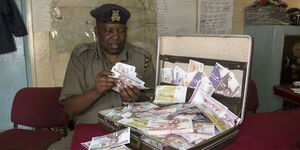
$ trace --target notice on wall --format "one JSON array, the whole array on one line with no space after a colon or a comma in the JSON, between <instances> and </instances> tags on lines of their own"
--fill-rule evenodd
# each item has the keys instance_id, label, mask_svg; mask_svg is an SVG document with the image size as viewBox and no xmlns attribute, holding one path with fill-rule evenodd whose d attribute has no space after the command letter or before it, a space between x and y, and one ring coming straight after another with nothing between
<instances>
[{"instance_id":1,"label":"notice on wall","mask_svg":"<svg viewBox=\"0 0 300 150\"><path fill-rule=\"evenodd\" d=\"M232 32L232 26L233 4L233 0L157 0L157 31L158 35L162 35L195 34L228 34Z\"/></svg>"},{"instance_id":2,"label":"notice on wall","mask_svg":"<svg viewBox=\"0 0 300 150\"><path fill-rule=\"evenodd\" d=\"M51 23L50 8L50 1L48 0L32 0L32 8L33 12L32 17L33 15L33 30L38 32L49 31L50 31L51 27Z\"/></svg>"},{"instance_id":3,"label":"notice on wall","mask_svg":"<svg viewBox=\"0 0 300 150\"><path fill-rule=\"evenodd\" d=\"M228 34L232 32L232 26L233 6L233 0L199 0L198 5L198 14L199 14L197 31L198 33L207 34Z\"/></svg>"},{"instance_id":4,"label":"notice on wall","mask_svg":"<svg viewBox=\"0 0 300 150\"><path fill-rule=\"evenodd\" d=\"M197 18L195 16L197 13L197 0L157 0L157 31L158 35L163 35L184 34L194 34L196 31Z\"/></svg>"}]
</instances>

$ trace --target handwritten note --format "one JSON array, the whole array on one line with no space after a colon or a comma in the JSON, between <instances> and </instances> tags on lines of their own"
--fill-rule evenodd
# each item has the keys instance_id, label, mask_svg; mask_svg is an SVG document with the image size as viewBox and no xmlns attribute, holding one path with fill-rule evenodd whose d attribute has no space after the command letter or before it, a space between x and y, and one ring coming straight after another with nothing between
<instances>
[{"instance_id":1,"label":"handwritten note","mask_svg":"<svg viewBox=\"0 0 300 150\"><path fill-rule=\"evenodd\" d=\"M158 30L157 28L158 35L162 35L183 34L192 34L196 32L196 18L195 16L197 13L196 9L197 5L197 0L157 0L157 22Z\"/></svg>"},{"instance_id":2,"label":"handwritten note","mask_svg":"<svg viewBox=\"0 0 300 150\"><path fill-rule=\"evenodd\" d=\"M228 34L232 32L232 25L233 5L233 0L199 0L199 6L198 12L199 10L198 27L197 31L198 33L207 34Z\"/></svg>"},{"instance_id":3,"label":"handwritten note","mask_svg":"<svg viewBox=\"0 0 300 150\"><path fill-rule=\"evenodd\" d=\"M233 0L157 0L157 31L158 35L194 34L200 33L205 34L227 34L232 32L232 26L233 4Z\"/></svg>"}]
</instances>

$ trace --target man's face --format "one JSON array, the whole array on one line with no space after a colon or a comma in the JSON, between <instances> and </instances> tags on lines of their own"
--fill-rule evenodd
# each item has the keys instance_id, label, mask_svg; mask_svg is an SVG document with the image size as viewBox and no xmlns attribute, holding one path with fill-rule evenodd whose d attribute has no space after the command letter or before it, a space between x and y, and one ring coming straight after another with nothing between
<instances>
[{"instance_id":1,"label":"man's face","mask_svg":"<svg viewBox=\"0 0 300 150\"><path fill-rule=\"evenodd\" d=\"M120 53L123 49L125 45L126 41L127 33L127 25L125 24L110 24L98 22L95 28L96 37L97 35L101 48L103 48L105 52L112 55L116 55Z\"/></svg>"}]
</instances>

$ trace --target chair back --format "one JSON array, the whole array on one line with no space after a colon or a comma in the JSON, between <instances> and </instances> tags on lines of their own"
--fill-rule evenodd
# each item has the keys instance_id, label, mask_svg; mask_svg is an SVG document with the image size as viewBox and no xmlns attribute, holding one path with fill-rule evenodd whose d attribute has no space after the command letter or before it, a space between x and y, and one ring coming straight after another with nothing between
<instances>
[{"instance_id":1,"label":"chair back","mask_svg":"<svg viewBox=\"0 0 300 150\"><path fill-rule=\"evenodd\" d=\"M64 112L62 105L58 101L61 91L61 87L53 87L47 88L35 87L33 88L24 88L18 91L15 96L14 99L11 112L11 119L13 123L37 128L42 128L61 127L66 126L68 120L67 116Z\"/></svg>"},{"instance_id":2,"label":"chair back","mask_svg":"<svg viewBox=\"0 0 300 150\"><path fill-rule=\"evenodd\" d=\"M249 79L248 90L247 97L246 101L247 100L246 110L249 111L257 112L256 111L256 110L259 104L258 92L255 81L251 79Z\"/></svg>"}]
</instances>

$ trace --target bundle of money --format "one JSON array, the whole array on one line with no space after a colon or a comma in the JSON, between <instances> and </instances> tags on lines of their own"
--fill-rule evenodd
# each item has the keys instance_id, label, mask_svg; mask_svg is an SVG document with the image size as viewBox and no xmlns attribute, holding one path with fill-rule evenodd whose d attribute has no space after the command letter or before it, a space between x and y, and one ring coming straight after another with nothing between
<instances>
[{"instance_id":1,"label":"bundle of money","mask_svg":"<svg viewBox=\"0 0 300 150\"><path fill-rule=\"evenodd\" d=\"M206 139L208 139L214 136L215 135L210 135L198 133L183 133L181 134L177 134L180 136L184 139L190 143L195 144L197 144Z\"/></svg>"},{"instance_id":2,"label":"bundle of money","mask_svg":"<svg viewBox=\"0 0 300 150\"><path fill-rule=\"evenodd\" d=\"M161 81L165 83L171 83L173 79L173 68L162 68L161 71Z\"/></svg>"},{"instance_id":3,"label":"bundle of money","mask_svg":"<svg viewBox=\"0 0 300 150\"><path fill-rule=\"evenodd\" d=\"M199 82L202 81L203 81L208 84L212 84L211 83L209 79L204 72L196 72L196 73L191 79L189 83L188 87L192 88L196 88ZM190 72L193 73L195 72Z\"/></svg>"},{"instance_id":4,"label":"bundle of money","mask_svg":"<svg viewBox=\"0 0 300 150\"><path fill-rule=\"evenodd\" d=\"M120 146L125 149L128 147L124 146L126 144L130 143L130 127L127 128L113 133L111 133L106 135L95 137L93 137L91 141L87 141L80 144L89 150L108 149L116 149L116 150L120 148Z\"/></svg>"},{"instance_id":5,"label":"bundle of money","mask_svg":"<svg viewBox=\"0 0 300 150\"><path fill-rule=\"evenodd\" d=\"M156 87L155 98L154 103L161 104L167 104L180 103L184 103L186 98L187 88L188 87L180 86L173 86L161 85Z\"/></svg>"},{"instance_id":6,"label":"bundle of money","mask_svg":"<svg viewBox=\"0 0 300 150\"><path fill-rule=\"evenodd\" d=\"M116 87L113 88L114 91L119 92L119 88L125 85L130 86L135 86L140 89L149 89L143 85L146 83L144 82L137 77L137 73L135 71L135 66L133 66L119 62L114 65L116 66L113 66L111 71L114 73L114 74L115 75L110 77L117 78L122 82L117 83Z\"/></svg>"},{"instance_id":7,"label":"bundle of money","mask_svg":"<svg viewBox=\"0 0 300 150\"><path fill-rule=\"evenodd\" d=\"M176 65L175 66L174 68L162 68L161 71L161 80L162 82L180 86L184 86L192 88L195 88L199 81L201 80L205 80L206 82L210 82L210 81L203 71L204 64L196 61L194 60L190 60L188 66L187 70L180 67Z\"/></svg>"},{"instance_id":8,"label":"bundle of money","mask_svg":"<svg viewBox=\"0 0 300 150\"><path fill-rule=\"evenodd\" d=\"M119 123L130 126L131 127L133 127L139 130L146 132L147 126L147 122L149 121L143 118L132 118L126 119L128 118L124 118L118 121L118 123Z\"/></svg>"},{"instance_id":9,"label":"bundle of money","mask_svg":"<svg viewBox=\"0 0 300 150\"><path fill-rule=\"evenodd\" d=\"M204 64L196 61L194 60L189 60L188 71L189 72L203 72L203 70Z\"/></svg>"},{"instance_id":10,"label":"bundle of money","mask_svg":"<svg viewBox=\"0 0 300 150\"><path fill-rule=\"evenodd\" d=\"M171 84L178 85L184 85L184 77L186 73L186 71L181 68L177 66L176 65L173 71L173 81L172 79Z\"/></svg>"},{"instance_id":11,"label":"bundle of money","mask_svg":"<svg viewBox=\"0 0 300 150\"><path fill-rule=\"evenodd\" d=\"M182 150L188 149L193 146L193 144L186 140L182 137L180 135L172 134L167 134L169 135L161 136L153 136L155 137L161 141L162 141L167 144L171 145L177 149Z\"/></svg>"},{"instance_id":12,"label":"bundle of money","mask_svg":"<svg viewBox=\"0 0 300 150\"><path fill-rule=\"evenodd\" d=\"M241 120L238 116L231 112L226 106L219 102L215 99L207 95L203 94L203 98L199 106L198 104L197 107L199 107L200 111L201 109L205 115L206 116L211 120L218 129L221 133L222 132L230 128L231 128L240 122Z\"/></svg>"},{"instance_id":13,"label":"bundle of money","mask_svg":"<svg viewBox=\"0 0 300 150\"><path fill-rule=\"evenodd\" d=\"M174 134L185 133L192 133L194 130L193 126L192 121L191 119L175 119L173 120L149 120L147 126L147 130L148 134L153 135Z\"/></svg>"},{"instance_id":14,"label":"bundle of money","mask_svg":"<svg viewBox=\"0 0 300 150\"><path fill-rule=\"evenodd\" d=\"M209 79L213 85L216 90L217 93L227 96L232 97L236 95L239 91L240 90L240 86L236 78L235 77L234 73L233 73L226 68L221 65L222 64L216 63L209 77Z\"/></svg>"},{"instance_id":15,"label":"bundle of money","mask_svg":"<svg viewBox=\"0 0 300 150\"><path fill-rule=\"evenodd\" d=\"M209 83L204 81L199 81L199 82L196 87L189 101L190 103L195 104L199 104L203 103L203 102L206 97L210 97L213 93L215 89L214 88L210 82Z\"/></svg>"},{"instance_id":16,"label":"bundle of money","mask_svg":"<svg viewBox=\"0 0 300 150\"><path fill-rule=\"evenodd\" d=\"M196 132L196 133L208 135L215 135L215 131L214 124L210 122L206 121L194 121L193 123L194 129Z\"/></svg>"}]
</instances>

